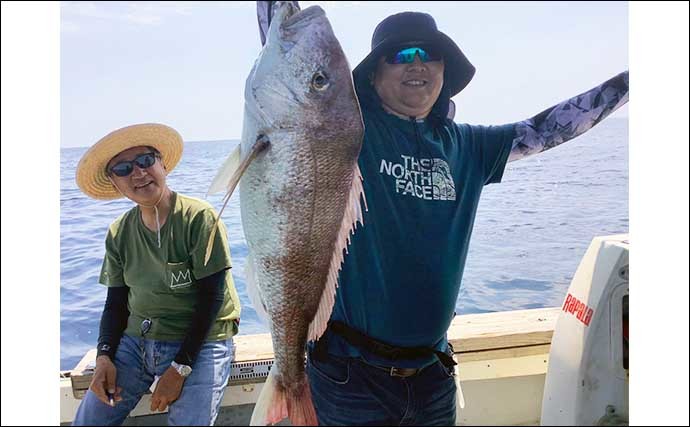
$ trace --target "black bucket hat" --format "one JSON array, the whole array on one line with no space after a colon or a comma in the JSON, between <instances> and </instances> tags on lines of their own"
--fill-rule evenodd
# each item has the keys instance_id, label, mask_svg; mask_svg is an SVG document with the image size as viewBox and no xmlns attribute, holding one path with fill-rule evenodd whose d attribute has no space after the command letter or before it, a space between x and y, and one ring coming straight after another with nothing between
<instances>
[{"instance_id":1,"label":"black bucket hat","mask_svg":"<svg viewBox=\"0 0 690 427\"><path fill-rule=\"evenodd\" d=\"M402 12L388 17L378 24L373 34L371 51L352 72L355 80L367 78L370 72L375 70L379 58L395 48L409 46L416 44L434 47L443 54L445 64L444 85L451 97L455 95L465 88L475 74L475 68L469 61L457 45L446 35L438 30L435 21L431 15L419 12Z\"/></svg>"}]
</instances>

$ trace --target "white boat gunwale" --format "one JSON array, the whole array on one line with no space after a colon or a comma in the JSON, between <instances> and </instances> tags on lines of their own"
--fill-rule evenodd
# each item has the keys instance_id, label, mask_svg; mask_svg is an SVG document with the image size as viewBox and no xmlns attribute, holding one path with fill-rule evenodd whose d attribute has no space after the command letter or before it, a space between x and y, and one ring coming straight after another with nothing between
<instances>
[{"instance_id":1,"label":"white boat gunwale","mask_svg":"<svg viewBox=\"0 0 690 427\"><path fill-rule=\"evenodd\" d=\"M470 386L521 377L530 382L532 388L542 388L547 367L551 339L561 307L549 307L545 308L459 315L454 319L448 331L448 338L455 350L455 357L458 362L458 379L464 389ZM270 334L239 335L234 338L236 347L235 361L222 406L235 406L255 403L273 359L273 352ZM95 360L96 350L92 348L81 360L74 369L61 373L61 423L71 422L79 403L89 386L93 373L89 366ZM149 410L150 394L146 394L129 416L139 416L155 414ZM537 419L525 419L525 423L535 423ZM531 414L540 408L532 408L527 411ZM475 407L479 412L484 409ZM460 416L458 421L463 424ZM529 418L533 415L524 415Z\"/></svg>"}]
</instances>

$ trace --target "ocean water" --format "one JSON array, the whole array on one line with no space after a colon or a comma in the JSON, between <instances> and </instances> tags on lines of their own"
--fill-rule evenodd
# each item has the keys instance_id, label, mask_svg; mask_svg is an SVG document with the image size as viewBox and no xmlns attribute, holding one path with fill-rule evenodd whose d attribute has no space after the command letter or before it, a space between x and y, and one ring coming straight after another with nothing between
<instances>
[{"instance_id":1,"label":"ocean water","mask_svg":"<svg viewBox=\"0 0 690 427\"><path fill-rule=\"evenodd\" d=\"M508 164L502 183L486 186L480 201L456 312L460 314L547 307L560 305L578 264L594 236L628 232L628 120L624 118L607 119L585 134L556 148L529 158ZM95 346L106 289L98 283L107 226L120 214L134 205L129 200L95 201L82 194L75 183L75 168L86 148L66 148L61 150L61 267L60 280L61 338L60 365L62 370L73 368L87 351ZM171 188L186 195L202 198L216 172L238 141L186 142L183 159L167 180ZM231 199L222 217L227 227L233 265L232 273L243 305L240 334L263 333L269 331L259 320L245 292L244 271L247 248L242 231L238 192ZM220 210L222 195L213 195L208 200Z\"/></svg>"}]
</instances>

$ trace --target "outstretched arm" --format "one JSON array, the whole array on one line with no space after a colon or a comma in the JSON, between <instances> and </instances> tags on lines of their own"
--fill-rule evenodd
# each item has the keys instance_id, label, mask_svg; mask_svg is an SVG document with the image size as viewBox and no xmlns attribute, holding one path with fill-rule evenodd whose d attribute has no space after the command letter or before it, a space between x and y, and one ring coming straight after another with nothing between
<instances>
[{"instance_id":1,"label":"outstretched arm","mask_svg":"<svg viewBox=\"0 0 690 427\"><path fill-rule=\"evenodd\" d=\"M600 85L586 92L552 107L527 120L515 124L515 135L508 161L519 160L552 148L576 137L590 129L628 101L629 84L627 70Z\"/></svg>"}]
</instances>

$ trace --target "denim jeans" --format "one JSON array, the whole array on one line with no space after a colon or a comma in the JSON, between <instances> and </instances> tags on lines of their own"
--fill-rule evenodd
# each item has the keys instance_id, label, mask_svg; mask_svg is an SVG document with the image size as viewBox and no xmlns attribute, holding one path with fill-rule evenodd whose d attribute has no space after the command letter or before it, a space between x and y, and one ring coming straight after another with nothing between
<instances>
[{"instance_id":1,"label":"denim jeans","mask_svg":"<svg viewBox=\"0 0 690 427\"><path fill-rule=\"evenodd\" d=\"M181 342L160 341L134 337L124 335L117 349L114 363L117 369L116 384L122 388L121 395L123 399L113 407L103 403L89 390L84 397L77 411L72 425L121 425L154 381L155 376L160 376L169 368L181 345ZM213 425L218 413L230 372L230 365L234 357L234 346L232 338L220 341L208 341L204 343L195 362L191 375L186 378L179 398L169 406L168 425Z\"/></svg>"},{"instance_id":2,"label":"denim jeans","mask_svg":"<svg viewBox=\"0 0 690 427\"><path fill-rule=\"evenodd\" d=\"M455 425L456 413L456 384L452 368L447 368L439 362L430 365L417 374L406 378L390 376L389 372L369 364L361 359L337 357L326 353L326 359L322 361L313 359L312 354L308 356L307 371L313 400L318 420L320 425Z\"/></svg>"}]
</instances>

